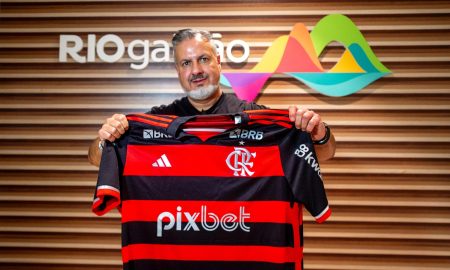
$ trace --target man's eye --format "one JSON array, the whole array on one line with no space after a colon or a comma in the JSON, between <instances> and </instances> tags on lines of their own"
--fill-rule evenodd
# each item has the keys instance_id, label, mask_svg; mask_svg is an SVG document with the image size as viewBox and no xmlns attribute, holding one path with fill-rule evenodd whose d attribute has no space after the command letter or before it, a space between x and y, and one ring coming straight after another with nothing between
<instances>
[{"instance_id":1,"label":"man's eye","mask_svg":"<svg viewBox=\"0 0 450 270\"><path fill-rule=\"evenodd\" d=\"M200 57L200 62L205 63L207 63L209 60L210 59L206 57L202 57L201 59Z\"/></svg>"},{"instance_id":2,"label":"man's eye","mask_svg":"<svg viewBox=\"0 0 450 270\"><path fill-rule=\"evenodd\" d=\"M185 61L181 63L181 67L182 66L184 67L189 66L190 62L186 61Z\"/></svg>"}]
</instances>

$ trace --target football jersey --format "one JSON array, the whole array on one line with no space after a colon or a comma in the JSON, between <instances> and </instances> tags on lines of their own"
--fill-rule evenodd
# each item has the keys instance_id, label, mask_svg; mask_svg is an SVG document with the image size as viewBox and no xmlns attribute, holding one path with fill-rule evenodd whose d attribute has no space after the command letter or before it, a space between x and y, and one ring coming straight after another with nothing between
<instances>
[{"instance_id":1,"label":"football jersey","mask_svg":"<svg viewBox=\"0 0 450 270\"><path fill-rule=\"evenodd\" d=\"M303 268L303 233L302 210L303 206L320 223L327 219L331 212L329 208L318 162L310 135L295 128L284 110L254 110L234 114L181 117L166 115L128 114L129 129L121 138L112 143L107 143L103 151L92 209L99 216L117 207L122 213L122 257L124 269L189 270L270 270L287 269L298 270Z\"/></svg>"}]
</instances>

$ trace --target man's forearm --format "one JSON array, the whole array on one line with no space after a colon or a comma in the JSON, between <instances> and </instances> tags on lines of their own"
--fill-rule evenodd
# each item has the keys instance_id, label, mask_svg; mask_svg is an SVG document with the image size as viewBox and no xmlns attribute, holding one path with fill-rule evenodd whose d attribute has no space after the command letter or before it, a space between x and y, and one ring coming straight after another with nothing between
<instances>
[{"instance_id":1,"label":"man's forearm","mask_svg":"<svg viewBox=\"0 0 450 270\"><path fill-rule=\"evenodd\" d=\"M325 161L330 159L334 157L335 153L336 145L335 139L333 134L331 132L330 137L327 143L321 145L315 144L314 147L317 157L319 160L320 161Z\"/></svg>"},{"instance_id":2,"label":"man's forearm","mask_svg":"<svg viewBox=\"0 0 450 270\"><path fill-rule=\"evenodd\" d=\"M99 146L100 139L98 136L91 144L89 148L88 157L88 159L91 164L97 166L98 168L100 164L102 151L100 150L98 144Z\"/></svg>"}]
</instances>

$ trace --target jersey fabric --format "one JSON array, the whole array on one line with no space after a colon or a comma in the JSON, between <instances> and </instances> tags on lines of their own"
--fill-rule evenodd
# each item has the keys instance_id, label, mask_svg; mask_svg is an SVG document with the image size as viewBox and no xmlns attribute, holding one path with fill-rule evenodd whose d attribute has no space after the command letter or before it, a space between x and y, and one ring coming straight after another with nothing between
<instances>
[{"instance_id":1,"label":"jersey fabric","mask_svg":"<svg viewBox=\"0 0 450 270\"><path fill-rule=\"evenodd\" d=\"M198 111L189 101L187 97L184 97L168 105L162 105L157 107L153 107L148 113L153 114L163 114L181 116L187 116L203 114L222 114L242 112L242 111L247 110L267 109L267 107L251 102L247 102L243 100L238 99L234 94L227 93L223 93L219 99L212 107L207 110L203 111Z\"/></svg>"},{"instance_id":2,"label":"jersey fabric","mask_svg":"<svg viewBox=\"0 0 450 270\"><path fill-rule=\"evenodd\" d=\"M128 115L129 129L115 144L107 143L103 152L92 210L100 216L117 207L122 213L122 256L124 269L189 270L276 270L283 269L296 270L303 269L303 228L302 207L306 208L319 223L327 219L331 212L327 200L319 167L310 135L294 128L286 110L257 110L232 114L182 117L140 114Z\"/></svg>"}]
</instances>

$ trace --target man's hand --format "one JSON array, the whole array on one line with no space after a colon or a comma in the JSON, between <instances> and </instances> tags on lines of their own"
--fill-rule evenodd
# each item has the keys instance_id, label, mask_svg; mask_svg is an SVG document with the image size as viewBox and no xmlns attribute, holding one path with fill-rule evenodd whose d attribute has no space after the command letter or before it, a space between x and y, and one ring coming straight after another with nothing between
<instances>
[{"instance_id":1,"label":"man's hand","mask_svg":"<svg viewBox=\"0 0 450 270\"><path fill-rule=\"evenodd\" d=\"M93 165L98 167L100 164L101 156L102 152L99 148L99 144L106 140L112 142L122 136L128 128L128 122L125 115L121 114L115 114L111 117L106 119L102 127L98 131L98 138L92 142L89 148L88 157L89 162Z\"/></svg>"},{"instance_id":2,"label":"man's hand","mask_svg":"<svg viewBox=\"0 0 450 270\"><path fill-rule=\"evenodd\" d=\"M311 134L311 138L315 141L320 140L325 137L326 129L324 124L321 119L321 116L313 111L305 108L299 108L296 106L289 106L289 116L291 121L295 122L295 127Z\"/></svg>"},{"instance_id":3,"label":"man's hand","mask_svg":"<svg viewBox=\"0 0 450 270\"><path fill-rule=\"evenodd\" d=\"M111 142L119 138L125 133L129 126L128 127L128 122L125 115L121 114L115 114L111 117L106 119L105 123L102 126L100 130L99 128L98 135L101 141L102 140L107 140Z\"/></svg>"},{"instance_id":4,"label":"man's hand","mask_svg":"<svg viewBox=\"0 0 450 270\"><path fill-rule=\"evenodd\" d=\"M325 136L327 131L325 125L322 120L320 115L311 110L304 108L300 108L296 106L289 106L289 116L291 121L295 123L295 127L311 134L312 141L318 141L322 140ZM330 133L330 137L328 141L324 144L320 145L314 144L315 151L320 162L321 161L328 160L334 157L336 146L335 140L333 135L334 134Z\"/></svg>"}]
</instances>

